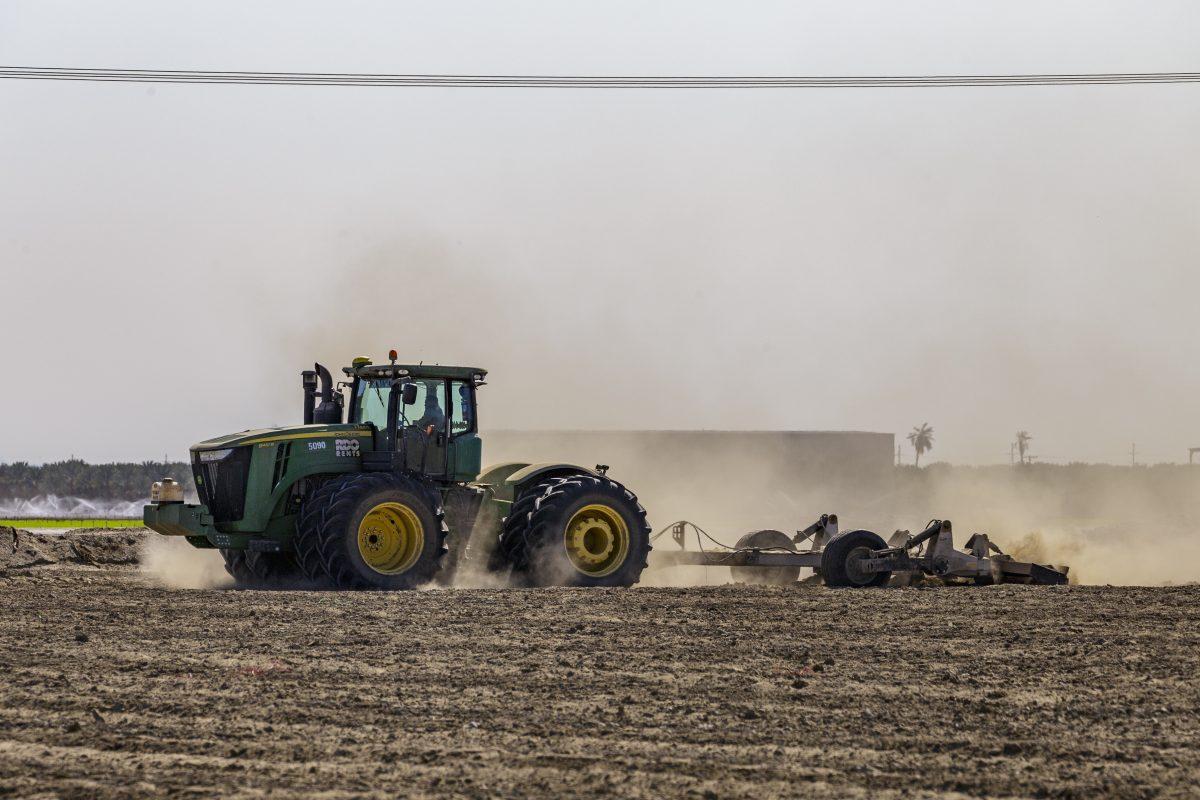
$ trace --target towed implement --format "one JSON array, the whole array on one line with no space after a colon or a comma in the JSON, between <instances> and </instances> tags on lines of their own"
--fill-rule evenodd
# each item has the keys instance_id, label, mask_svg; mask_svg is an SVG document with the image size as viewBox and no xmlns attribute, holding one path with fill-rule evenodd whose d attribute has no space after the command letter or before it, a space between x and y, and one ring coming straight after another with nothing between
<instances>
[{"instance_id":1,"label":"towed implement","mask_svg":"<svg viewBox=\"0 0 1200 800\"><path fill-rule=\"evenodd\" d=\"M656 567L689 565L730 567L735 580L750 583L782 584L797 581L802 567L814 570L828 586L854 588L909 585L924 578L981 585L1008 583L1059 585L1068 583L1068 567L1017 561L1003 552L984 533L973 533L962 550L955 548L950 520L933 520L915 537L907 531L896 531L887 543L871 530L839 531L837 514L827 514L791 537L779 530L761 530L744 535L733 548L693 551L685 549L688 527L695 529L698 538L708 535L688 521L679 521L668 528L680 550L656 555ZM807 541L807 549L799 549Z\"/></svg>"},{"instance_id":2,"label":"towed implement","mask_svg":"<svg viewBox=\"0 0 1200 800\"><path fill-rule=\"evenodd\" d=\"M387 364L376 365L361 357L342 370L347 379L336 384L321 364L302 373L303 425L249 430L200 442L191 448L191 467L200 503L185 503L181 485L169 478L155 484L143 515L146 526L163 534L183 537L196 548L218 548L238 585L300 584L362 589L405 589L448 578L470 560L491 571L507 573L526 585L628 586L636 583L647 562L651 532L637 497L599 466L593 469L566 463L503 463L481 470L482 443L478 431L476 395L487 375L483 368L398 364L393 350Z\"/></svg>"}]
</instances>

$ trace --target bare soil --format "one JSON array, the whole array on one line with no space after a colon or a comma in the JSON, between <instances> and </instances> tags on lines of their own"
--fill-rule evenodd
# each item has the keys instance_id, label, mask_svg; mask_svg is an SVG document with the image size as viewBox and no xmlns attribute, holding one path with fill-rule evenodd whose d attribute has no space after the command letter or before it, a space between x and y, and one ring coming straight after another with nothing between
<instances>
[{"instance_id":1,"label":"bare soil","mask_svg":"<svg viewBox=\"0 0 1200 800\"><path fill-rule=\"evenodd\" d=\"M0 567L0 796L93 797L163 796L480 797L792 797L843 796L1198 797L1200 762L1200 587L1133 588L1019 586L842 591L809 585L577 590L444 589L394 594L165 589L115 555L17 564L12 549Z\"/></svg>"}]
</instances>

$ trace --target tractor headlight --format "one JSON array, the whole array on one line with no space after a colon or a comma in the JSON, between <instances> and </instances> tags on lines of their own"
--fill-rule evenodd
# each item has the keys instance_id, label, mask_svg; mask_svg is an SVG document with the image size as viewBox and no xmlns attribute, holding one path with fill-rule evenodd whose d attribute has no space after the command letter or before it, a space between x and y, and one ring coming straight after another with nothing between
<instances>
[{"instance_id":1,"label":"tractor headlight","mask_svg":"<svg viewBox=\"0 0 1200 800\"><path fill-rule=\"evenodd\" d=\"M229 456L235 450L232 448L218 450L200 451L198 455L200 461L204 463L208 463L220 461Z\"/></svg>"}]
</instances>

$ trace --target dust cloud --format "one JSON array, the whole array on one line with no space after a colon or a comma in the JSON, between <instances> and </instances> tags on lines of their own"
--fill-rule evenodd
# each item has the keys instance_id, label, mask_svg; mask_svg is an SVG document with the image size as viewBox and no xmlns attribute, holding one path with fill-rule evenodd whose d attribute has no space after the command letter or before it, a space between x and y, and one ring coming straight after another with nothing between
<instances>
[{"instance_id":1,"label":"dust cloud","mask_svg":"<svg viewBox=\"0 0 1200 800\"><path fill-rule=\"evenodd\" d=\"M565 374L569 361L579 359L540 308L542 299L538 283L530 278L474 270L466 256L432 237L397 240L365 251L330 276L327 285L305 290L296 300L296 312L278 320L273 336L265 339L248 355L260 359L264 384L274 387L267 403L271 424L296 423L300 415L299 371L317 361L329 367L336 380L343 379L340 369L359 355L384 363L389 348L397 349L401 363L436 363L478 366L490 371L489 382L495 385L480 396L485 420L532 418L553 408L556 377ZM362 298L388 298L376 315L358 300ZM336 298L353 298L347 314L336 313ZM529 321L541 317L547 332L543 335L531 330ZM272 307L273 286L263 286L264 309ZM338 318L330 324L311 324L332 314Z\"/></svg>"},{"instance_id":2,"label":"dust cloud","mask_svg":"<svg viewBox=\"0 0 1200 800\"><path fill-rule=\"evenodd\" d=\"M474 589L504 588L511 585L509 573L489 570L489 564L496 542L495 533L501 521L492 506L485 505L481 509L470 532L451 531L447 540L450 562L443 565L443 575L449 575L449 581L440 576L428 589L446 583L455 588Z\"/></svg>"},{"instance_id":3,"label":"dust cloud","mask_svg":"<svg viewBox=\"0 0 1200 800\"><path fill-rule=\"evenodd\" d=\"M802 530L823 513L839 513L843 529L868 528L886 537L896 529L919 531L930 518L952 519L960 547L973 531L985 532L1004 549L1037 552L1041 561L1070 565L1073 579L1084 583L1152 584L1198 580L1199 474L1183 466L1135 468L1080 464L976 467L935 464L920 470L892 467L893 439L878 453L846 452L846 442L809 446L786 431L760 432L741 430L755 423L784 428L788 420L766 412L769 396L804 398L802 419L831 419L822 408L835 402L828 393L796 391L792 372L764 381L751 380L760 365L750 356L746 373L731 381L695 353L705 348L651 335L653 327L640 329L611 281L591 287L585 303L547 304L578 276L478 268L479 263L505 264L517 255L503 247L487 253L434 235L393 239L360 251L286 303L264 303L262 307L288 309L249 357L259 359L258 382L271 388L267 425L298 422L301 397L296 373L318 359L335 371L357 354L379 359L394 346L405 360L478 365L489 369L489 386L479 392L485 462L563 460L591 467L600 462L641 497L656 533L676 519L692 520L726 544L757 528ZM689 567L646 573L646 583L699 584L728 582L728 569ZM456 579L460 585L493 586L494 576L466 568ZM703 427L688 441L668 443L654 437ZM881 418L852 398L850 408L867 420ZM355 298L388 298L376 314ZM655 543L659 551L676 546L666 535ZM353 313L341 313L335 299L346 298ZM262 293L277 299L278 286L272 282ZM622 420L630 430L606 430Z\"/></svg>"},{"instance_id":4,"label":"dust cloud","mask_svg":"<svg viewBox=\"0 0 1200 800\"><path fill-rule=\"evenodd\" d=\"M1002 549L1020 559L1071 567L1071 581L1084 584L1151 585L1200 581L1200 467L1169 465L1136 468L1085 464L966 467L937 464L921 469L890 466L880 454L852 448L837 437L823 438L821 434L632 431L618 432L502 432L485 435L485 460L567 461L590 467L598 462L610 465L609 475L638 494L656 535L680 518L693 521L718 540L730 545L746 532L767 527L791 533L805 528L823 513L838 513L842 529L867 528L886 538L895 530L921 531L930 519L951 519L960 548L974 531L987 533ZM728 568L677 567L655 571L655 555L677 548L668 531L658 538L642 583L653 585L699 585L725 583L731 580ZM686 546L693 551L701 545L690 533Z\"/></svg>"},{"instance_id":5,"label":"dust cloud","mask_svg":"<svg viewBox=\"0 0 1200 800\"><path fill-rule=\"evenodd\" d=\"M954 521L956 541L961 545L972 532L986 532L1005 552L1046 563L1070 565L1072 581L1087 584L1146 585L1200 581L1200 468L1183 465L1124 467L1085 464L966 467L935 464L925 469L901 468L894 475L894 493L888 501L894 526L918 530L929 516Z\"/></svg>"},{"instance_id":6,"label":"dust cloud","mask_svg":"<svg viewBox=\"0 0 1200 800\"><path fill-rule=\"evenodd\" d=\"M152 581L166 588L187 589L204 589L233 587L233 581L224 568L223 560L216 549L197 549L180 537L151 534L143 541L139 555L139 569Z\"/></svg>"},{"instance_id":7,"label":"dust cloud","mask_svg":"<svg viewBox=\"0 0 1200 800\"><path fill-rule=\"evenodd\" d=\"M691 520L713 538L698 539L690 529L685 543L688 550L719 549L715 541L732 544L748 531L772 527L788 532L804 529L822 515L856 503L860 510L858 527L878 527L886 521L877 508L889 493L891 437L886 435L785 432L659 431L491 431L484 434L484 461L561 461L591 467L599 463L610 466L608 475L634 492L646 510L655 540L641 584L653 586L694 586L727 584L733 579L727 567L661 566L663 553L679 548L668 531L674 521Z\"/></svg>"}]
</instances>

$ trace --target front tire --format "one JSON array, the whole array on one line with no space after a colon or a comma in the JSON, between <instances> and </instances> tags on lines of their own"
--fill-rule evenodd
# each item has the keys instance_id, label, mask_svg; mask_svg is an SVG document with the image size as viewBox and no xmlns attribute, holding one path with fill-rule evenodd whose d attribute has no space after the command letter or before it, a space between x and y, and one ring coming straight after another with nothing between
<instances>
[{"instance_id":1,"label":"front tire","mask_svg":"<svg viewBox=\"0 0 1200 800\"><path fill-rule=\"evenodd\" d=\"M361 473L327 481L303 504L297 528L296 549L301 566L312 580L331 582L335 588L396 590L416 588L432 581L442 566L448 533L440 497L434 488L408 475L387 473Z\"/></svg>"},{"instance_id":2,"label":"front tire","mask_svg":"<svg viewBox=\"0 0 1200 800\"><path fill-rule=\"evenodd\" d=\"M650 551L650 528L646 520L646 513L635 495L618 482L601 476L582 474L548 480L531 488L519 498L505 522L500 548L506 558L531 584L539 586L631 586L639 581Z\"/></svg>"}]
</instances>

